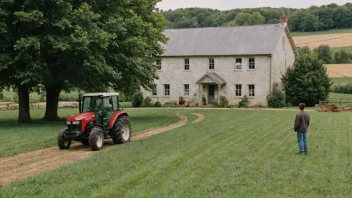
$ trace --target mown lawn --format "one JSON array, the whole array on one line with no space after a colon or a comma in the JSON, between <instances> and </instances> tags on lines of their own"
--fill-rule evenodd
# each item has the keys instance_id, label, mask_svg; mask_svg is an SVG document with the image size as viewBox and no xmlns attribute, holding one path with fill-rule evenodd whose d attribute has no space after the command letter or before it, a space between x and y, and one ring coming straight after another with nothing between
<instances>
[{"instance_id":1,"label":"mown lawn","mask_svg":"<svg viewBox=\"0 0 352 198\"><path fill-rule=\"evenodd\" d=\"M203 197L335 197L348 197L352 194L351 149L351 133L352 113L326 113L310 112L311 118L311 127L309 131L309 143L310 153L306 156L297 156L297 148L296 137L292 132L293 119L296 112L289 111L199 110L206 115L207 119L197 124L188 124L182 127L139 141L120 146L113 149L100 151L92 157L74 164L69 165L11 184L0 191L2 197Z\"/></svg>"},{"instance_id":2,"label":"mown lawn","mask_svg":"<svg viewBox=\"0 0 352 198\"><path fill-rule=\"evenodd\" d=\"M333 34L337 34L348 33L352 33L352 29L335 29L331 30L324 31L308 32L293 32L290 34L294 37L299 36L307 36L316 35Z\"/></svg>"},{"instance_id":3,"label":"mown lawn","mask_svg":"<svg viewBox=\"0 0 352 198\"><path fill-rule=\"evenodd\" d=\"M28 151L31 151L51 146L55 146L57 135L61 129L65 127L65 121L53 122L40 121L39 119L44 115L44 109L36 110L31 110L31 114L35 122L31 124L20 124L16 122L17 115L17 111L0 111L0 157L4 157ZM132 128L133 132L137 132L146 129L160 126L164 126L179 121L174 112L166 110L156 111L149 110L139 111L140 110L124 109L130 115L130 119L132 123ZM60 109L59 112L61 118L65 118L77 113L77 110L67 109Z\"/></svg>"}]
</instances>

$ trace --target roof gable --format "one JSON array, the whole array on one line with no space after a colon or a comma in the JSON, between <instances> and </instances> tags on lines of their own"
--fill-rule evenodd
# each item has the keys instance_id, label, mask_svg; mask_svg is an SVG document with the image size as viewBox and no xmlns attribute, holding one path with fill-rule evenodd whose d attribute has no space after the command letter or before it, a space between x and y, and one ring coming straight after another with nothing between
<instances>
[{"instance_id":1,"label":"roof gable","mask_svg":"<svg viewBox=\"0 0 352 198\"><path fill-rule=\"evenodd\" d=\"M214 72L208 72L200 78L196 83L197 84L211 83L215 83L219 85L223 85L227 83L226 80L223 79L218 73Z\"/></svg>"},{"instance_id":2,"label":"roof gable","mask_svg":"<svg viewBox=\"0 0 352 198\"><path fill-rule=\"evenodd\" d=\"M242 55L268 55L272 54L280 37L285 30L285 26L281 24L270 24L268 25L240 26L228 27L195 28L181 29L169 29L165 30L165 34L170 40L163 46L165 50L162 56L219 56Z\"/></svg>"}]
</instances>

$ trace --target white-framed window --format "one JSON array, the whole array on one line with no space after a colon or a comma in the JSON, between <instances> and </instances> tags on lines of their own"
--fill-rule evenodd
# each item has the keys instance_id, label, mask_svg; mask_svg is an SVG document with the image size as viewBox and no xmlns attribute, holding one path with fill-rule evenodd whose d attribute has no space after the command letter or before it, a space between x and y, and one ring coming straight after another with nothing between
<instances>
[{"instance_id":1,"label":"white-framed window","mask_svg":"<svg viewBox=\"0 0 352 198\"><path fill-rule=\"evenodd\" d=\"M240 84L236 84L235 87L236 96L242 96L242 85Z\"/></svg>"},{"instance_id":2,"label":"white-framed window","mask_svg":"<svg viewBox=\"0 0 352 198\"><path fill-rule=\"evenodd\" d=\"M254 97L255 95L255 85L248 85L249 95L250 97Z\"/></svg>"},{"instance_id":3,"label":"white-framed window","mask_svg":"<svg viewBox=\"0 0 352 198\"><path fill-rule=\"evenodd\" d=\"M184 59L184 70L190 70L190 60L188 59Z\"/></svg>"},{"instance_id":4,"label":"white-framed window","mask_svg":"<svg viewBox=\"0 0 352 198\"><path fill-rule=\"evenodd\" d=\"M164 95L166 96L170 96L170 85L168 84L164 84Z\"/></svg>"},{"instance_id":5,"label":"white-framed window","mask_svg":"<svg viewBox=\"0 0 352 198\"><path fill-rule=\"evenodd\" d=\"M211 70L215 69L215 62L214 58L209 58L209 69Z\"/></svg>"},{"instance_id":6,"label":"white-framed window","mask_svg":"<svg viewBox=\"0 0 352 198\"><path fill-rule=\"evenodd\" d=\"M189 96L189 87L190 89L189 85L190 84L184 84L184 96Z\"/></svg>"},{"instance_id":7,"label":"white-framed window","mask_svg":"<svg viewBox=\"0 0 352 198\"><path fill-rule=\"evenodd\" d=\"M156 61L156 65L159 70L161 70L161 59L157 59Z\"/></svg>"},{"instance_id":8,"label":"white-framed window","mask_svg":"<svg viewBox=\"0 0 352 198\"><path fill-rule=\"evenodd\" d=\"M155 83L152 90L152 95L155 96L157 96L157 86Z\"/></svg>"},{"instance_id":9,"label":"white-framed window","mask_svg":"<svg viewBox=\"0 0 352 198\"><path fill-rule=\"evenodd\" d=\"M249 69L255 69L255 58L249 58Z\"/></svg>"},{"instance_id":10,"label":"white-framed window","mask_svg":"<svg viewBox=\"0 0 352 198\"><path fill-rule=\"evenodd\" d=\"M235 63L235 69L237 70L241 70L242 68L242 58L236 58Z\"/></svg>"}]
</instances>

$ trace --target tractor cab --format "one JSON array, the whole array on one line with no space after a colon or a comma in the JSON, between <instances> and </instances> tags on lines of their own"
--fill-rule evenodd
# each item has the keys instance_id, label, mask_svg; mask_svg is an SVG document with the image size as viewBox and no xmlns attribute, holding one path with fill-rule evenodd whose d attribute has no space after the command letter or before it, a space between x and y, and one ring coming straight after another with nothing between
<instances>
[{"instance_id":1,"label":"tractor cab","mask_svg":"<svg viewBox=\"0 0 352 198\"><path fill-rule=\"evenodd\" d=\"M96 117L95 124L101 125L105 127L107 127L111 116L115 111L119 111L119 105L118 94L116 93L90 93L92 94L87 94L83 95L82 101L82 105L80 105L80 113L90 112L94 112Z\"/></svg>"}]
</instances>

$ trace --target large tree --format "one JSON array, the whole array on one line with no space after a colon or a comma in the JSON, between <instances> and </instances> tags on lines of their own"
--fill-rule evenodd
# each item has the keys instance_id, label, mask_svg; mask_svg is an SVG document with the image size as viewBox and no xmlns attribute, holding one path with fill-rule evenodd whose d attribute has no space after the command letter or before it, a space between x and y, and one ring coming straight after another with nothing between
<instances>
[{"instance_id":1,"label":"large tree","mask_svg":"<svg viewBox=\"0 0 352 198\"><path fill-rule=\"evenodd\" d=\"M155 7L157 0L128 0L124 1L104 0L74 1L61 0L23 1L17 0L1 4L2 9L4 4L11 7L12 13L5 17L8 22L5 27L10 28L16 14L20 13L24 21L35 21L34 25L30 26L24 23L12 29L21 32L29 28L31 34L26 34L9 39L9 48L12 48L15 55L19 54L25 58L22 65L10 64L8 68L17 68L8 71L14 71L24 73L26 78L45 85L47 104L44 118L51 120L58 119L57 111L59 92L75 87L88 91L95 91L110 87L123 91L127 91L132 87L142 86L147 89L152 88L153 81L156 77L157 67L154 62L163 51L160 43L165 43L166 39L162 32L166 25L166 21ZM32 71L32 67L41 72L39 77L34 78L30 75ZM9 78L16 77L16 73L10 73ZM21 41L20 45L12 45ZM16 47L22 51L15 51ZM27 85L31 81L24 81ZM9 31L4 34L5 38Z\"/></svg>"},{"instance_id":2,"label":"large tree","mask_svg":"<svg viewBox=\"0 0 352 198\"><path fill-rule=\"evenodd\" d=\"M33 10L29 11L25 11L24 5L30 4L28 2L0 1L0 78L0 88L12 88L18 92L19 112L18 121L23 122L31 121L29 99L29 93L37 84L42 79L39 73L41 70L41 62L40 47L37 28L42 24L44 20L41 12Z\"/></svg>"},{"instance_id":3,"label":"large tree","mask_svg":"<svg viewBox=\"0 0 352 198\"><path fill-rule=\"evenodd\" d=\"M326 69L323 65L323 61L318 59L318 57L315 52L305 48L301 49L303 50L299 50L299 55L297 58L293 67L288 68L282 78L283 85L286 95L286 101L294 105L297 105L302 102L307 104L307 106L313 106L319 102L319 100L324 100L328 98L329 93L331 90L331 79L327 76Z\"/></svg>"}]
</instances>

